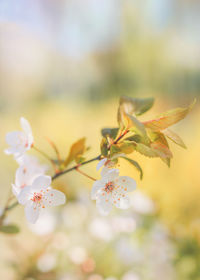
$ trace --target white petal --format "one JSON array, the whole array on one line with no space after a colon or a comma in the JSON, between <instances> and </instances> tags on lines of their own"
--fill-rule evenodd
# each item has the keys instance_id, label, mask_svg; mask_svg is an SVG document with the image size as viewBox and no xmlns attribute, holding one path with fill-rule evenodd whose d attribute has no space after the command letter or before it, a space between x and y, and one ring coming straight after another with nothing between
<instances>
[{"instance_id":1,"label":"white petal","mask_svg":"<svg viewBox=\"0 0 200 280\"><path fill-rule=\"evenodd\" d=\"M30 148L33 143L33 138L32 131L31 127L29 123L25 118L21 117L20 120L21 126L27 137L29 147L27 148Z\"/></svg>"},{"instance_id":2,"label":"white petal","mask_svg":"<svg viewBox=\"0 0 200 280\"><path fill-rule=\"evenodd\" d=\"M51 177L49 176L42 175L38 176L38 177L34 179L32 186L32 188L37 189L45 189L49 187L51 183Z\"/></svg>"},{"instance_id":3,"label":"white petal","mask_svg":"<svg viewBox=\"0 0 200 280\"><path fill-rule=\"evenodd\" d=\"M6 154L8 155L13 154L17 156L18 152L18 151L15 147L11 147L9 148L4 150L5 154Z\"/></svg>"},{"instance_id":4,"label":"white petal","mask_svg":"<svg viewBox=\"0 0 200 280\"><path fill-rule=\"evenodd\" d=\"M24 205L28 202L31 195L31 188L32 187L28 186L26 187L23 189L22 189L17 198L18 198L18 202L23 205Z\"/></svg>"},{"instance_id":5,"label":"white petal","mask_svg":"<svg viewBox=\"0 0 200 280\"><path fill-rule=\"evenodd\" d=\"M102 178L109 182L110 181L114 181L119 175L119 170L117 169L111 169L104 167L102 170L101 174Z\"/></svg>"},{"instance_id":6,"label":"white petal","mask_svg":"<svg viewBox=\"0 0 200 280\"><path fill-rule=\"evenodd\" d=\"M107 159L108 158L103 158L105 159L100 160L97 165L96 168L97 171L106 163Z\"/></svg>"},{"instance_id":7,"label":"white petal","mask_svg":"<svg viewBox=\"0 0 200 280\"><path fill-rule=\"evenodd\" d=\"M32 131L31 127L29 123L25 118L21 117L20 119L20 123L23 130L26 134L32 133Z\"/></svg>"},{"instance_id":8,"label":"white petal","mask_svg":"<svg viewBox=\"0 0 200 280\"><path fill-rule=\"evenodd\" d=\"M94 182L91 193L91 199L94 199L92 200L96 199L96 196L99 190L105 186L105 182L101 180L98 180Z\"/></svg>"},{"instance_id":9,"label":"white petal","mask_svg":"<svg viewBox=\"0 0 200 280\"><path fill-rule=\"evenodd\" d=\"M31 185L34 174L32 174L31 170L27 169L24 165L22 165L17 169L15 177L15 184L19 187L23 186L24 185Z\"/></svg>"},{"instance_id":10,"label":"white petal","mask_svg":"<svg viewBox=\"0 0 200 280\"><path fill-rule=\"evenodd\" d=\"M66 197L64 193L60 191L52 189L50 190L45 194L45 198L44 198L43 202L45 206L56 206L60 205L65 204L66 200Z\"/></svg>"},{"instance_id":11,"label":"white petal","mask_svg":"<svg viewBox=\"0 0 200 280\"><path fill-rule=\"evenodd\" d=\"M115 180L115 184L119 186L124 188L125 189L129 192L130 192L136 189L136 181L133 179L127 176L120 176Z\"/></svg>"},{"instance_id":12,"label":"white petal","mask_svg":"<svg viewBox=\"0 0 200 280\"><path fill-rule=\"evenodd\" d=\"M27 220L31 223L35 223L37 220L39 216L40 211L39 207L37 207L36 203L35 203L31 201L29 201L25 207L25 213Z\"/></svg>"},{"instance_id":13,"label":"white petal","mask_svg":"<svg viewBox=\"0 0 200 280\"><path fill-rule=\"evenodd\" d=\"M96 206L100 214L105 216L109 214L109 213L112 209L112 205L111 196L109 195L105 195L103 196L101 192L101 194L99 193L97 197L96 204Z\"/></svg>"},{"instance_id":14,"label":"white petal","mask_svg":"<svg viewBox=\"0 0 200 280\"><path fill-rule=\"evenodd\" d=\"M20 188L13 184L12 185L12 190L13 194L17 197L19 194L21 190L20 189Z\"/></svg>"},{"instance_id":15,"label":"white petal","mask_svg":"<svg viewBox=\"0 0 200 280\"><path fill-rule=\"evenodd\" d=\"M116 202L112 204L114 205L118 208L123 209L128 209L130 206L130 200L128 196L124 196L126 197L120 197L120 199L119 201L118 199L114 201Z\"/></svg>"},{"instance_id":16,"label":"white petal","mask_svg":"<svg viewBox=\"0 0 200 280\"><path fill-rule=\"evenodd\" d=\"M24 135L24 133L20 131L13 131L6 134L6 140L7 144L9 144L11 146L16 146L20 144L20 139L23 139Z\"/></svg>"}]
</instances>

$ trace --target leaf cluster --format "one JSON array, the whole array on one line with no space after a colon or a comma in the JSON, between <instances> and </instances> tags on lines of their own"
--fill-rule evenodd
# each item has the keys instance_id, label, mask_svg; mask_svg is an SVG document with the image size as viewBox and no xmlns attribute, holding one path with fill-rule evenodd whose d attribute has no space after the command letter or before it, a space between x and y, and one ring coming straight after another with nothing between
<instances>
[{"instance_id":1,"label":"leaf cluster","mask_svg":"<svg viewBox=\"0 0 200 280\"><path fill-rule=\"evenodd\" d=\"M166 112L151 120L148 120L143 122L138 119L138 117L148 111L154 105L154 98L133 98L124 96L120 98L117 116L118 123L118 127L114 128L104 128L101 132L103 137L101 143L101 153L102 157L106 157L116 163L120 157L125 159L135 167L140 173L140 177L142 180L143 174L142 169L137 162L127 157L127 155L136 152L150 158L159 158L170 167L171 159L173 156L168 143L168 139L183 148L187 148L186 147L182 139L176 133L169 129L169 127L177 123L186 117L193 107L195 103L195 101L189 106L185 108L177 108Z\"/></svg>"}]
</instances>

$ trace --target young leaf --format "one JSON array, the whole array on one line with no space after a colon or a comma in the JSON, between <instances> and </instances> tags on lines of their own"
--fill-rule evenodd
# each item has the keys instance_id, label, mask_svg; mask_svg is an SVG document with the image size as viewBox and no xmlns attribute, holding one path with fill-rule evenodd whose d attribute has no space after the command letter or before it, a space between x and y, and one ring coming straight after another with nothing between
<instances>
[{"instance_id":1,"label":"young leaf","mask_svg":"<svg viewBox=\"0 0 200 280\"><path fill-rule=\"evenodd\" d=\"M166 136L172 141L183 148L187 149L185 148L187 148L183 141L180 137L179 135L178 135L174 132L168 129L167 129L163 131L164 135Z\"/></svg>"},{"instance_id":2,"label":"young leaf","mask_svg":"<svg viewBox=\"0 0 200 280\"><path fill-rule=\"evenodd\" d=\"M169 158L161 158L162 161L166 164L167 164L168 167L170 167L171 159Z\"/></svg>"},{"instance_id":3,"label":"young leaf","mask_svg":"<svg viewBox=\"0 0 200 280\"><path fill-rule=\"evenodd\" d=\"M143 123L147 129L148 128L149 128L155 131L158 131L163 130L176 123L185 118L188 113L190 112L194 105L196 101L194 101L189 107L185 108L177 108L164 113L157 118L156 119L144 122Z\"/></svg>"},{"instance_id":4,"label":"young leaf","mask_svg":"<svg viewBox=\"0 0 200 280\"><path fill-rule=\"evenodd\" d=\"M137 143L135 150L144 155L148 157L160 157L161 159L164 158L171 158L172 156L172 154L168 147L163 144L158 142L154 142L153 144L152 142L150 146L145 145L141 143Z\"/></svg>"},{"instance_id":5,"label":"young leaf","mask_svg":"<svg viewBox=\"0 0 200 280\"><path fill-rule=\"evenodd\" d=\"M8 234L14 234L19 233L20 230L18 226L13 224L8 224L10 225L4 225L0 227L0 232L2 232Z\"/></svg>"},{"instance_id":6,"label":"young leaf","mask_svg":"<svg viewBox=\"0 0 200 280\"><path fill-rule=\"evenodd\" d=\"M78 160L81 155L86 151L85 141L86 139L84 138L82 138L76 142L71 146L70 151L67 158L66 159L64 163L64 165L65 167L74 160Z\"/></svg>"},{"instance_id":7,"label":"young leaf","mask_svg":"<svg viewBox=\"0 0 200 280\"><path fill-rule=\"evenodd\" d=\"M155 150L154 150L150 147L146 145L141 143L137 143L135 150L143 155L144 155L148 157L158 157L158 155Z\"/></svg>"},{"instance_id":8,"label":"young leaf","mask_svg":"<svg viewBox=\"0 0 200 280\"><path fill-rule=\"evenodd\" d=\"M113 144L112 146L111 144L110 151L110 155L111 157L115 155L116 154L117 154L121 153L120 146L119 148L117 144Z\"/></svg>"},{"instance_id":9,"label":"young leaf","mask_svg":"<svg viewBox=\"0 0 200 280\"><path fill-rule=\"evenodd\" d=\"M168 143L165 136L162 132L158 131L154 131L150 129L148 129L147 132L149 137L151 141L151 142L155 143L154 142L158 143L157 142L162 144L168 147L169 147L168 144Z\"/></svg>"},{"instance_id":10,"label":"young leaf","mask_svg":"<svg viewBox=\"0 0 200 280\"><path fill-rule=\"evenodd\" d=\"M101 155L106 156L108 155L108 143L107 138L103 137L100 145L101 153Z\"/></svg>"},{"instance_id":11,"label":"young leaf","mask_svg":"<svg viewBox=\"0 0 200 280\"><path fill-rule=\"evenodd\" d=\"M141 136L137 134L135 134L135 135L127 137L127 138L124 139L126 140L136 142L138 143L141 142Z\"/></svg>"},{"instance_id":12,"label":"young leaf","mask_svg":"<svg viewBox=\"0 0 200 280\"><path fill-rule=\"evenodd\" d=\"M135 149L135 143L134 145L133 141L124 140L124 141L115 145L118 149L119 148L121 153L129 154L133 152Z\"/></svg>"},{"instance_id":13,"label":"young leaf","mask_svg":"<svg viewBox=\"0 0 200 280\"><path fill-rule=\"evenodd\" d=\"M139 164L137 164L139 163L129 158L123 156L123 157L121 155L121 158L124 158L126 160L134 166L140 173L140 178L142 181L143 177L143 171Z\"/></svg>"},{"instance_id":14,"label":"young leaf","mask_svg":"<svg viewBox=\"0 0 200 280\"><path fill-rule=\"evenodd\" d=\"M163 144L159 142L155 142L151 144L151 147L160 158L172 158L172 154L168 147Z\"/></svg>"},{"instance_id":15,"label":"young leaf","mask_svg":"<svg viewBox=\"0 0 200 280\"><path fill-rule=\"evenodd\" d=\"M143 99L137 98L133 98L124 96L120 98L120 105L123 105L124 109L126 113L131 115L134 114L137 116L138 116L144 113L150 109L153 105L154 101L154 98L147 98Z\"/></svg>"},{"instance_id":16,"label":"young leaf","mask_svg":"<svg viewBox=\"0 0 200 280\"><path fill-rule=\"evenodd\" d=\"M129 115L127 115L127 117L129 121L128 129L131 131L135 132L135 133L140 135L141 137L141 142L146 143L144 144L148 144L149 142L149 141L145 127L138 119L133 116Z\"/></svg>"},{"instance_id":17,"label":"young leaf","mask_svg":"<svg viewBox=\"0 0 200 280\"><path fill-rule=\"evenodd\" d=\"M102 136L107 137L108 136L113 139L115 139L118 133L119 128L105 128L101 130L101 132Z\"/></svg>"},{"instance_id":18,"label":"young leaf","mask_svg":"<svg viewBox=\"0 0 200 280\"><path fill-rule=\"evenodd\" d=\"M127 129L127 128L129 125L129 119L128 119L126 114L122 105L120 105L118 109L117 116L118 123L120 128L120 130Z\"/></svg>"}]
</instances>

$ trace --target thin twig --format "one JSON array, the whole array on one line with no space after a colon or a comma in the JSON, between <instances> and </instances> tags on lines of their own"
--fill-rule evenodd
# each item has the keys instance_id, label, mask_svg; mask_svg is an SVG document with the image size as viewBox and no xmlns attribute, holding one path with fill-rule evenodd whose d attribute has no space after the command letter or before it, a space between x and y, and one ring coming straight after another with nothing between
<instances>
[{"instance_id":1,"label":"thin twig","mask_svg":"<svg viewBox=\"0 0 200 280\"><path fill-rule=\"evenodd\" d=\"M52 177L52 180L54 180L62 175L70 172L74 170L75 170L81 166L85 165L91 162L98 160L100 160L101 156L102 155L100 155L96 157L84 162L80 164L78 164L66 170L60 172L56 174Z\"/></svg>"},{"instance_id":2,"label":"thin twig","mask_svg":"<svg viewBox=\"0 0 200 280\"><path fill-rule=\"evenodd\" d=\"M47 137L45 137L49 144L51 145L55 152L57 156L58 162L61 163L62 161L60 155L60 154L57 147L54 142Z\"/></svg>"},{"instance_id":3,"label":"thin twig","mask_svg":"<svg viewBox=\"0 0 200 280\"><path fill-rule=\"evenodd\" d=\"M51 162L52 165L56 173L60 172L59 171L53 159L50 158L46 153L42 151L38 148L34 146L33 145L33 149L34 149L42 155Z\"/></svg>"},{"instance_id":4,"label":"thin twig","mask_svg":"<svg viewBox=\"0 0 200 280\"><path fill-rule=\"evenodd\" d=\"M94 181L96 181L96 179L90 176L81 170L80 170L77 166L76 171L90 179Z\"/></svg>"},{"instance_id":5,"label":"thin twig","mask_svg":"<svg viewBox=\"0 0 200 280\"><path fill-rule=\"evenodd\" d=\"M5 208L5 211L8 211L12 209L18 205L19 205L18 201L15 202L9 206Z\"/></svg>"}]
</instances>

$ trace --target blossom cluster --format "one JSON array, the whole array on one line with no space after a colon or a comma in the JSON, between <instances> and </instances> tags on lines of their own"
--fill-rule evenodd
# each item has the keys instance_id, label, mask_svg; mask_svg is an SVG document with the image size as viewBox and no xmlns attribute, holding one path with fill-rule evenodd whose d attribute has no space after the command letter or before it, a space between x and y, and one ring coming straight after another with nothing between
<instances>
[{"instance_id":1,"label":"blossom cluster","mask_svg":"<svg viewBox=\"0 0 200 280\"><path fill-rule=\"evenodd\" d=\"M26 154L27 151L34 147L34 141L31 128L29 123L26 119L22 118L20 120L23 131L17 131L11 132L6 135L6 140L10 147L4 151L7 154L13 154L16 161L18 162L19 166L16 172L15 182L12 186L12 190L19 203L25 206L25 212L27 220L32 223L36 222L41 211L48 206L57 206L65 203L66 199L64 193L51 188L52 177L45 175L47 168L46 166L42 165L38 162L37 158ZM102 167L101 175L101 179L94 182L91 193L91 199L96 201L97 208L102 215L107 215L111 210L113 206L123 209L129 208L130 204L130 200L127 193L133 191L136 187L136 182L132 178L125 176L119 176L119 170L114 168L111 160L105 157L97 163L97 171Z\"/></svg>"},{"instance_id":2,"label":"blossom cluster","mask_svg":"<svg viewBox=\"0 0 200 280\"><path fill-rule=\"evenodd\" d=\"M13 154L16 161L18 162L19 166L16 172L15 178L15 182L12 186L12 190L17 199L19 203L25 206L25 213L27 220L31 223L35 223L37 220L42 209L43 209L47 206L55 206L59 205L64 204L66 199L64 193L57 190L52 189L51 184L51 177L45 175L47 167L39 163L36 157L27 155L26 152L32 147L34 142L32 132L30 125L26 119L22 118L21 117L20 121L23 131L17 131L11 132L6 135L6 140L10 147L4 151L7 154Z\"/></svg>"}]
</instances>

